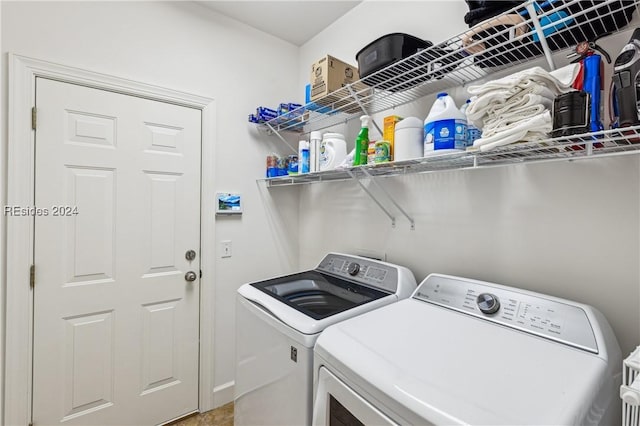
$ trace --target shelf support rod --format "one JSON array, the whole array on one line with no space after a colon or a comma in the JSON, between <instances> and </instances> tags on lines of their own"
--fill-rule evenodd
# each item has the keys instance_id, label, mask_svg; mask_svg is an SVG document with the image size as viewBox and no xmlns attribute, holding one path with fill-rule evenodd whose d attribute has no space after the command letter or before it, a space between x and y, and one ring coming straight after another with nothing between
<instances>
[{"instance_id":1,"label":"shelf support rod","mask_svg":"<svg viewBox=\"0 0 640 426\"><path fill-rule=\"evenodd\" d=\"M362 171L371 181L374 185L382 191L385 195L394 205L409 221L411 226L411 230L415 230L415 222L406 212L395 200L383 186L379 184L371 174L363 167Z\"/></svg>"},{"instance_id":2,"label":"shelf support rod","mask_svg":"<svg viewBox=\"0 0 640 426\"><path fill-rule=\"evenodd\" d=\"M267 122L265 122L266 125L269 129L272 132L288 147L296 154L298 154L298 151L291 146L286 139L283 138L278 131L277 131Z\"/></svg>"},{"instance_id":3,"label":"shelf support rod","mask_svg":"<svg viewBox=\"0 0 640 426\"><path fill-rule=\"evenodd\" d=\"M531 1L525 6L530 16L536 32L538 36L540 44L543 50L545 57L550 68L550 71L554 71L556 68L552 57L551 50L549 47L537 15L537 12Z\"/></svg>"},{"instance_id":4,"label":"shelf support rod","mask_svg":"<svg viewBox=\"0 0 640 426\"><path fill-rule=\"evenodd\" d=\"M358 105L363 112L364 115L369 115L369 114L359 99L351 86L352 85L347 85L347 87L351 95ZM375 121L376 120L371 120L372 124L376 127L382 138L383 132ZM373 90L375 89L370 89Z\"/></svg>"},{"instance_id":5,"label":"shelf support rod","mask_svg":"<svg viewBox=\"0 0 640 426\"><path fill-rule=\"evenodd\" d=\"M390 219L392 225L395 229L396 220L394 216L386 209L360 180L354 175L352 170L347 169L347 172L350 176L353 179L360 185L363 190L378 206Z\"/></svg>"}]
</instances>

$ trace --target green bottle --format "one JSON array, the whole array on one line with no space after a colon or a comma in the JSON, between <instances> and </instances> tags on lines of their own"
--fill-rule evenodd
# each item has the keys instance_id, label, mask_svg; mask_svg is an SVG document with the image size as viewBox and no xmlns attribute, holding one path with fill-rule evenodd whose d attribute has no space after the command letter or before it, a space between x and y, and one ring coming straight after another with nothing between
<instances>
[{"instance_id":1,"label":"green bottle","mask_svg":"<svg viewBox=\"0 0 640 426\"><path fill-rule=\"evenodd\" d=\"M361 124L361 128L355 142L355 149L353 162L353 166L364 165L368 164L367 163L368 148L369 142L368 129L370 117L366 115L360 116Z\"/></svg>"}]
</instances>

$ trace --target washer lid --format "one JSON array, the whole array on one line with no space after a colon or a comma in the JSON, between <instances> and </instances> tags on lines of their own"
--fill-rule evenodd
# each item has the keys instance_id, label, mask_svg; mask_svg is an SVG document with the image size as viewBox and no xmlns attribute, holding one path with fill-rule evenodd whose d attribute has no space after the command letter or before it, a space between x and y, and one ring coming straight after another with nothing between
<instances>
[{"instance_id":1,"label":"washer lid","mask_svg":"<svg viewBox=\"0 0 640 426\"><path fill-rule=\"evenodd\" d=\"M355 282L343 279L313 270L253 283L250 285L287 305L316 320L320 320L366 303L389 295L389 293L361 285Z\"/></svg>"},{"instance_id":2,"label":"washer lid","mask_svg":"<svg viewBox=\"0 0 640 426\"><path fill-rule=\"evenodd\" d=\"M335 323L399 300L397 295L375 290L347 282L337 286L335 277L329 277L333 282L323 280L317 271L308 271L283 277L252 283L245 284L238 289L238 295L259 306L281 322L303 334L312 335L318 334L328 326Z\"/></svg>"},{"instance_id":3,"label":"washer lid","mask_svg":"<svg viewBox=\"0 0 640 426\"><path fill-rule=\"evenodd\" d=\"M320 335L314 350L326 366L340 376L351 386L397 421L418 424L581 424L598 421L616 391L612 378L606 374L608 364L597 355L517 330L509 328L415 299L406 299L399 302L331 326ZM603 400L598 397L601 388L606 391Z\"/></svg>"}]
</instances>

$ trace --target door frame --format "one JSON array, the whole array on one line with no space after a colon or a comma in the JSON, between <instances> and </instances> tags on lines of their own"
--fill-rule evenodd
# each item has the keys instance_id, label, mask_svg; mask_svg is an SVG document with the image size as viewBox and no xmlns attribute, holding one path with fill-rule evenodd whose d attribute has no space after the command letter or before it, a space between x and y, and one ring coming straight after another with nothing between
<instances>
[{"instance_id":1,"label":"door frame","mask_svg":"<svg viewBox=\"0 0 640 426\"><path fill-rule=\"evenodd\" d=\"M214 192L214 170L216 131L216 105L213 99L91 71L9 53L8 58L8 159L7 206L34 206L35 136L31 123L31 110L35 103L36 78L41 77L118 93L199 109L202 117L201 148L201 196L200 261L202 273L200 280L200 308L199 389L199 411L214 409L213 390L213 349L214 317L213 312L215 251L214 240L215 225L212 218L215 211ZM34 250L34 222L32 216L6 216L7 232L6 261L5 359L4 416L0 423L9 425L30 424L32 416L31 408L32 394L33 290L29 287L30 271Z\"/></svg>"}]
</instances>

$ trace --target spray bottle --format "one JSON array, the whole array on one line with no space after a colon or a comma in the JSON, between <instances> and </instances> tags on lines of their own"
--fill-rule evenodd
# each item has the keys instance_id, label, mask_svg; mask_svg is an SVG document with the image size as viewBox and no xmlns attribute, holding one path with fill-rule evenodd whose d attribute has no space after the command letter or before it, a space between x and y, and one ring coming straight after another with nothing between
<instances>
[{"instance_id":1,"label":"spray bottle","mask_svg":"<svg viewBox=\"0 0 640 426\"><path fill-rule=\"evenodd\" d=\"M368 125L369 127L370 118L367 114L360 117L361 123L361 128L359 133L355 141L355 150L354 155L353 166L363 165L367 165L367 159L369 142Z\"/></svg>"}]
</instances>

